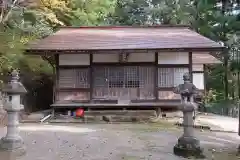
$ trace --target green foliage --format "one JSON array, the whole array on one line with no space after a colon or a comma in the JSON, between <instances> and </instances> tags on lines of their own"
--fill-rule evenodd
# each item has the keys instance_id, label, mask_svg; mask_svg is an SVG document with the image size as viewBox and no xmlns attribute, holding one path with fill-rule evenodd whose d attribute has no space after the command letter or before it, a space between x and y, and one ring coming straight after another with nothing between
<instances>
[{"instance_id":1,"label":"green foliage","mask_svg":"<svg viewBox=\"0 0 240 160\"><path fill-rule=\"evenodd\" d=\"M87 1L71 0L71 2L69 5L69 6L72 10L72 15L73 19L71 19L70 24L73 26L83 26L81 25L90 26L95 26L108 24L107 20L107 16L113 12L114 10L115 5L115 1L113 0L95 0Z\"/></svg>"},{"instance_id":2,"label":"green foliage","mask_svg":"<svg viewBox=\"0 0 240 160\"><path fill-rule=\"evenodd\" d=\"M1 73L10 71L13 68L19 68L22 70L21 66L27 66L33 70L40 70L38 66L48 66L48 64L40 58L32 59L30 61L29 56L24 55L25 48L27 43L38 38L43 37L52 33L52 28L39 16L33 11L21 6L17 5L17 3L13 3L10 8L3 8L6 10L3 12L1 12L2 17L2 21L0 21L0 42L1 40L0 49L0 71Z\"/></svg>"},{"instance_id":3,"label":"green foliage","mask_svg":"<svg viewBox=\"0 0 240 160\"><path fill-rule=\"evenodd\" d=\"M117 0L116 5L115 12L110 17L110 22L111 24L124 25L142 25L147 23L149 16L148 18L148 13L149 5L148 1L142 0Z\"/></svg>"},{"instance_id":4,"label":"green foliage","mask_svg":"<svg viewBox=\"0 0 240 160\"><path fill-rule=\"evenodd\" d=\"M66 25L70 25L70 19L72 19L71 14L71 10L68 6L70 2L69 1L61 0L40 0L40 3L34 8L36 13L37 14L42 17L43 17L46 22L52 27L57 28L55 27Z\"/></svg>"},{"instance_id":5,"label":"green foliage","mask_svg":"<svg viewBox=\"0 0 240 160\"><path fill-rule=\"evenodd\" d=\"M215 96L215 100L219 100L224 99L224 84L223 86L224 82L224 66L221 64L217 65L213 65L209 66L208 70L208 74L207 76L208 78L206 84L207 82L207 88L213 91L213 92Z\"/></svg>"},{"instance_id":6,"label":"green foliage","mask_svg":"<svg viewBox=\"0 0 240 160\"><path fill-rule=\"evenodd\" d=\"M103 25L107 23L106 19L109 14L114 11L113 10L115 5L115 1L113 0L93 0L89 1L77 0L68 0L70 1L62 0L41 0L41 3L35 7L35 12L39 15L40 15L55 29L60 26L73 26L94 25Z\"/></svg>"}]
</instances>

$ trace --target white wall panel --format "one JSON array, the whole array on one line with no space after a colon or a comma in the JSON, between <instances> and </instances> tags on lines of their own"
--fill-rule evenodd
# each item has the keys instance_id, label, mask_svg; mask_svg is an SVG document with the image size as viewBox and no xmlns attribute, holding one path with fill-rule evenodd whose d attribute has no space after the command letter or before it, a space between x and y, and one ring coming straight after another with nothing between
<instances>
[{"instance_id":1,"label":"white wall panel","mask_svg":"<svg viewBox=\"0 0 240 160\"><path fill-rule=\"evenodd\" d=\"M189 53L187 52L167 52L161 53L162 52L158 53L158 64L189 64Z\"/></svg>"},{"instance_id":2,"label":"white wall panel","mask_svg":"<svg viewBox=\"0 0 240 160\"><path fill-rule=\"evenodd\" d=\"M113 62L118 62L118 58L119 60L118 55L119 54L112 54L108 53L110 54L93 54L93 62L98 62L99 63L104 62L102 63Z\"/></svg>"},{"instance_id":3,"label":"white wall panel","mask_svg":"<svg viewBox=\"0 0 240 160\"><path fill-rule=\"evenodd\" d=\"M193 73L193 84L199 89L204 89L204 74L202 73Z\"/></svg>"},{"instance_id":4,"label":"white wall panel","mask_svg":"<svg viewBox=\"0 0 240 160\"><path fill-rule=\"evenodd\" d=\"M147 53L130 53L128 58L128 62L154 62L155 60L155 54L151 52ZM93 62L104 63L111 62L109 63L114 62L116 63L119 62L119 54L115 53L111 53L107 54L93 54Z\"/></svg>"},{"instance_id":5,"label":"white wall panel","mask_svg":"<svg viewBox=\"0 0 240 160\"><path fill-rule=\"evenodd\" d=\"M155 53L151 52L147 52L149 53L131 53L129 56L128 62L154 62L155 60Z\"/></svg>"},{"instance_id":6,"label":"white wall panel","mask_svg":"<svg viewBox=\"0 0 240 160\"><path fill-rule=\"evenodd\" d=\"M90 58L89 54L60 54L59 57L59 65L90 65Z\"/></svg>"}]
</instances>

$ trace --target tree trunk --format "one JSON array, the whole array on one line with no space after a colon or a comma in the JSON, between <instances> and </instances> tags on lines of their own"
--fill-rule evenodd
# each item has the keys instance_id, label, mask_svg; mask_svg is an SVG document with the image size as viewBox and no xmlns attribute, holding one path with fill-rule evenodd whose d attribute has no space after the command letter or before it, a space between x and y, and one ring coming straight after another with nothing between
<instances>
[{"instance_id":1,"label":"tree trunk","mask_svg":"<svg viewBox=\"0 0 240 160\"><path fill-rule=\"evenodd\" d=\"M226 48L223 52L224 60L224 76L225 92L225 98L227 101L228 97L229 90L228 83L228 57L229 59L228 55L228 51ZM227 9L228 0L222 0L222 15L225 16ZM225 21L222 25L222 30L223 32L222 39L224 42L225 45L226 36L226 33L225 29L226 27L226 23Z\"/></svg>"}]
</instances>

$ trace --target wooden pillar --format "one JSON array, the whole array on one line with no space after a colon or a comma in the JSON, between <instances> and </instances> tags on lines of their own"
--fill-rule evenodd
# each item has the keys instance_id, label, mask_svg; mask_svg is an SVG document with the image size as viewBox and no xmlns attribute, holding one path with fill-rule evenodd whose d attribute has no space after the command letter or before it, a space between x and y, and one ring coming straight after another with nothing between
<instances>
[{"instance_id":1,"label":"wooden pillar","mask_svg":"<svg viewBox=\"0 0 240 160\"><path fill-rule=\"evenodd\" d=\"M203 64L203 68L204 80L204 94L206 94L207 90L207 84L206 86L207 76L207 69L206 64Z\"/></svg>"},{"instance_id":2,"label":"wooden pillar","mask_svg":"<svg viewBox=\"0 0 240 160\"><path fill-rule=\"evenodd\" d=\"M54 68L55 72L54 86L53 90L54 88L53 95L53 101L55 102L57 99L56 95L57 97L57 90L59 86L59 54L56 54L55 57L55 64L56 62L55 66L55 70Z\"/></svg>"},{"instance_id":3,"label":"wooden pillar","mask_svg":"<svg viewBox=\"0 0 240 160\"><path fill-rule=\"evenodd\" d=\"M193 62L192 64L192 52L189 52L189 57L188 55L189 59L189 73L191 78L191 82L193 82L193 75L192 70L193 72L192 66Z\"/></svg>"},{"instance_id":4,"label":"wooden pillar","mask_svg":"<svg viewBox=\"0 0 240 160\"><path fill-rule=\"evenodd\" d=\"M204 96L207 96L207 82L206 84L207 80L207 76L208 76L207 72L207 68L206 64L203 64L203 68L204 80ZM207 112L206 107L205 105L206 101L205 102L203 98L203 103L204 103L203 107L203 111L206 112Z\"/></svg>"},{"instance_id":5,"label":"wooden pillar","mask_svg":"<svg viewBox=\"0 0 240 160\"><path fill-rule=\"evenodd\" d=\"M89 68L90 66L89 73L90 71L89 77L90 75L89 79L90 87L89 85L90 89L89 91L90 93L90 102L92 100L93 94L93 55L94 54L90 53L90 64Z\"/></svg>"},{"instance_id":6,"label":"wooden pillar","mask_svg":"<svg viewBox=\"0 0 240 160\"><path fill-rule=\"evenodd\" d=\"M154 93L155 99L157 102L158 98L158 52L155 52L155 70L154 77L155 75L154 82Z\"/></svg>"}]
</instances>

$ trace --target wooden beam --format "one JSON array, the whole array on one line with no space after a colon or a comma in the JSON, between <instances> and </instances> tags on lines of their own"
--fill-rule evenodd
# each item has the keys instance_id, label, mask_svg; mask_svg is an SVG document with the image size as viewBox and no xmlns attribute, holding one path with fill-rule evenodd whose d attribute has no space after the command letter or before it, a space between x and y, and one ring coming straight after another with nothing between
<instances>
[{"instance_id":1,"label":"wooden beam","mask_svg":"<svg viewBox=\"0 0 240 160\"><path fill-rule=\"evenodd\" d=\"M192 73L204 73L204 71L192 71Z\"/></svg>"},{"instance_id":2,"label":"wooden beam","mask_svg":"<svg viewBox=\"0 0 240 160\"><path fill-rule=\"evenodd\" d=\"M158 66L158 68L189 68L189 64L157 64Z\"/></svg>"},{"instance_id":3,"label":"wooden beam","mask_svg":"<svg viewBox=\"0 0 240 160\"><path fill-rule=\"evenodd\" d=\"M71 92L75 91L80 92L89 92L90 90L90 88L57 88L55 89L59 92Z\"/></svg>"},{"instance_id":4,"label":"wooden beam","mask_svg":"<svg viewBox=\"0 0 240 160\"><path fill-rule=\"evenodd\" d=\"M84 69L85 68L89 68L89 65L58 65L59 69L80 69L80 68Z\"/></svg>"},{"instance_id":5,"label":"wooden beam","mask_svg":"<svg viewBox=\"0 0 240 160\"><path fill-rule=\"evenodd\" d=\"M130 53L135 52L146 52L150 51L155 52L223 52L221 51L225 48L223 47L210 47L208 48L160 48L142 49L135 48L131 49L104 49L98 50L100 49L88 50L69 50L71 49L65 50L47 49L27 49L25 52L25 54L36 54L34 55L41 54L64 54L68 53L75 54L84 54L88 53L90 54L92 52L100 54L101 53L109 53L121 50L121 51L130 52Z\"/></svg>"},{"instance_id":6,"label":"wooden beam","mask_svg":"<svg viewBox=\"0 0 240 160\"><path fill-rule=\"evenodd\" d=\"M96 66L140 66L138 65L143 66L155 65L155 62L133 62L121 63L117 62L119 63L113 62L108 63L110 62L94 62L93 65Z\"/></svg>"}]
</instances>

